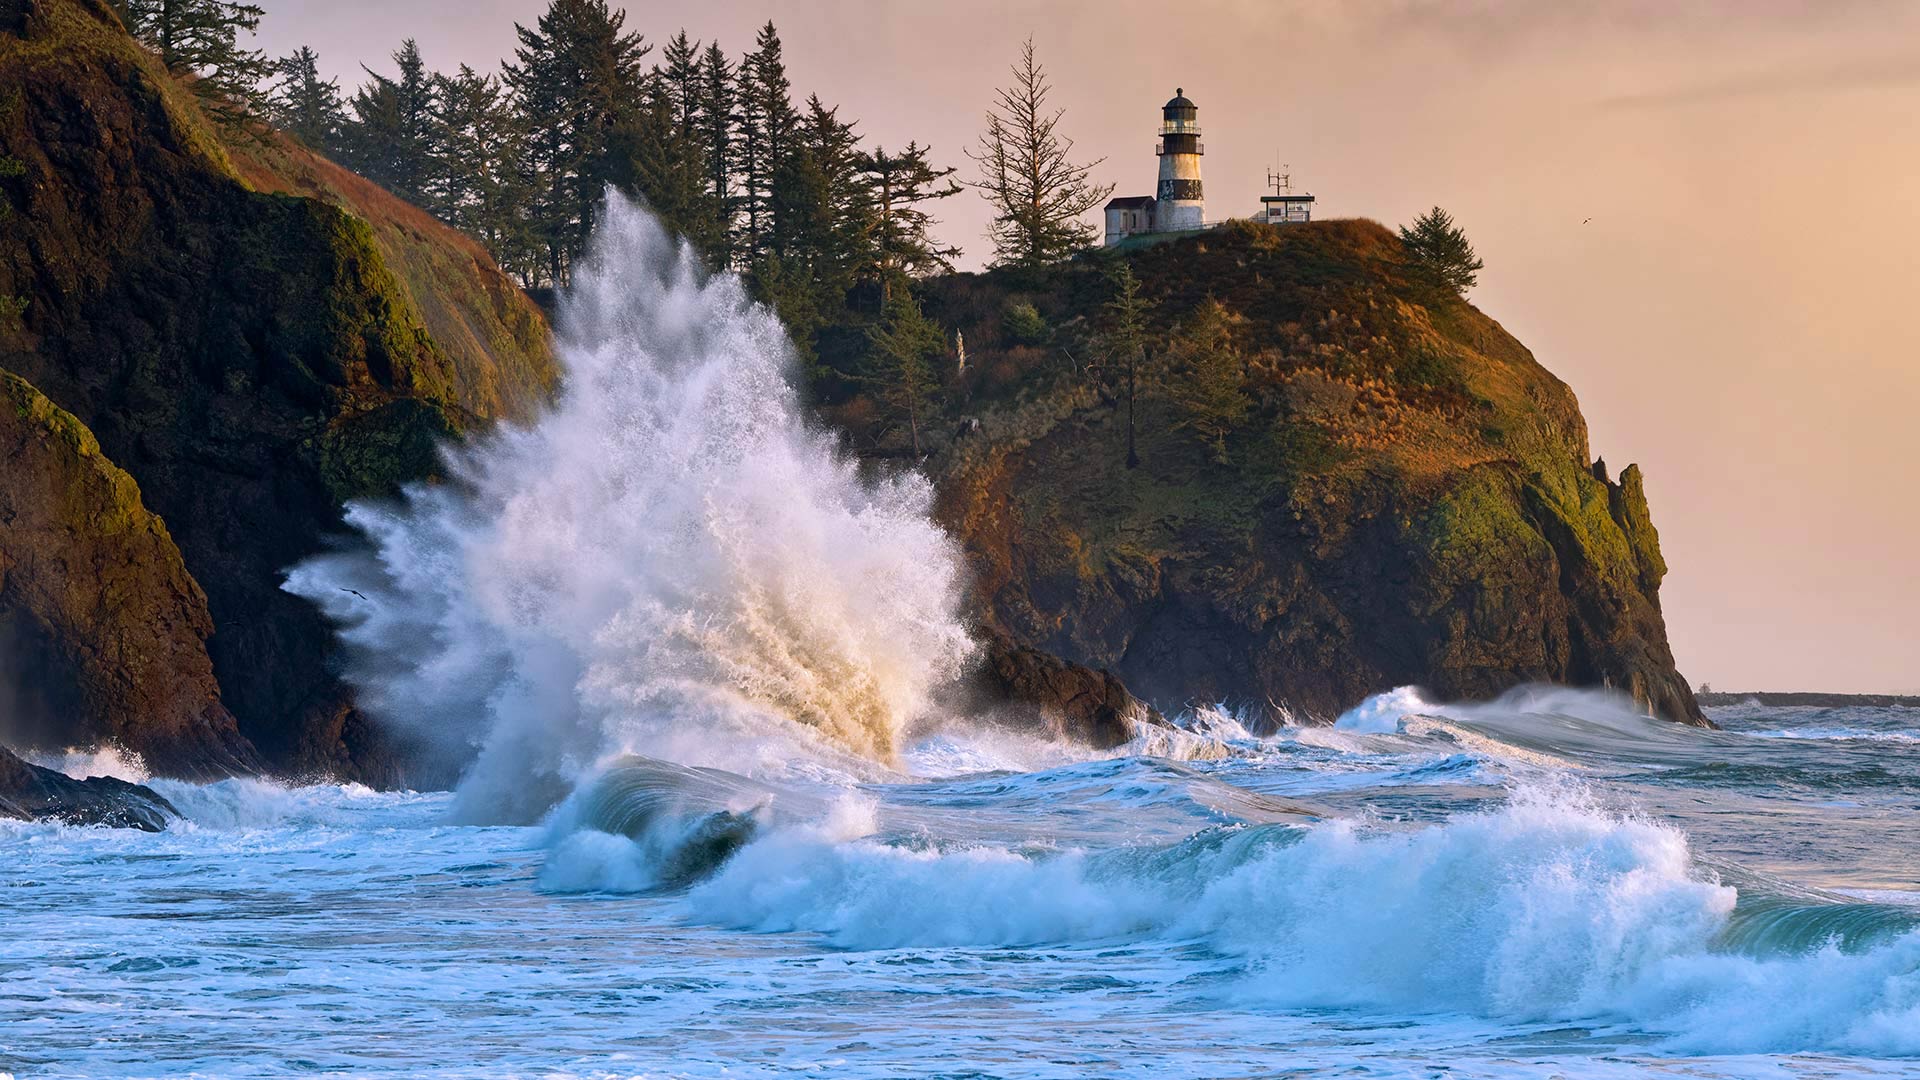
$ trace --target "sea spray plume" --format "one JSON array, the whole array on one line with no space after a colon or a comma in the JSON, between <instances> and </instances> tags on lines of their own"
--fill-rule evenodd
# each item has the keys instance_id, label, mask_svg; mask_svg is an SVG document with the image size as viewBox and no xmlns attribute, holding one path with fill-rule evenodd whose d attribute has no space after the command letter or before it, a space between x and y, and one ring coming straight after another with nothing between
<instances>
[{"instance_id":1,"label":"sea spray plume","mask_svg":"<svg viewBox=\"0 0 1920 1080\"><path fill-rule=\"evenodd\" d=\"M554 406L530 428L506 428L446 454L450 483L408 488L400 505L353 504L346 515L368 544L302 564L290 573L287 588L316 602L335 620L354 657L348 673L369 713L469 765L456 812L477 820L523 820L541 813L599 761L619 751L751 773L792 757L796 740L890 763L904 728L963 666L972 648L959 615L960 560L952 541L930 520L931 487L917 474L865 483L824 434L809 430L788 377L793 358L783 327L729 275L711 276L644 211L612 195L592 252L561 304L555 345L566 375Z\"/></svg>"}]
</instances>

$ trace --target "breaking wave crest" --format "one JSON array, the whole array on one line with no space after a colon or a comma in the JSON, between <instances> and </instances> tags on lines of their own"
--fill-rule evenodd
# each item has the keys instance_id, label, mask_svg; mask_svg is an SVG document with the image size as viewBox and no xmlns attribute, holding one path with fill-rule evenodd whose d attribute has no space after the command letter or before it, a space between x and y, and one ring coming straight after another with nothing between
<instances>
[{"instance_id":1,"label":"breaking wave crest","mask_svg":"<svg viewBox=\"0 0 1920 1080\"><path fill-rule=\"evenodd\" d=\"M627 752L750 773L781 768L799 745L890 765L907 725L965 662L972 647L957 613L961 565L953 544L930 519L931 487L916 475L866 482L824 434L809 430L787 379L793 356L782 326L729 275L711 276L645 212L613 195L588 260L562 303L555 342L565 379L554 405L530 428L502 430L445 457L450 483L410 487L400 505L354 504L347 514L366 546L301 564L285 587L316 602L339 625L363 706L465 769L456 812L469 820L532 820L611 754Z\"/></svg>"},{"instance_id":2,"label":"breaking wave crest","mask_svg":"<svg viewBox=\"0 0 1920 1080\"><path fill-rule=\"evenodd\" d=\"M1415 830L1367 820L1215 827L1171 845L1095 851L983 844L888 830L871 803L851 799L779 821L764 812L733 850L681 884L689 919L740 930L815 932L848 949L1201 943L1238 972L1225 993L1237 1004L1473 1014L1509 1021L1632 1025L1692 1050L1746 1052L1819 1048L1885 1054L1920 1054L1920 915L1895 907L1737 888L1698 865L1679 829L1601 808L1578 786L1523 788L1502 806ZM684 859L684 846L582 839L588 828L551 848L542 883L565 892L659 887L663 879L649 860ZM673 836L694 836L703 817L697 812L668 817ZM731 785L699 778L708 793Z\"/></svg>"}]
</instances>

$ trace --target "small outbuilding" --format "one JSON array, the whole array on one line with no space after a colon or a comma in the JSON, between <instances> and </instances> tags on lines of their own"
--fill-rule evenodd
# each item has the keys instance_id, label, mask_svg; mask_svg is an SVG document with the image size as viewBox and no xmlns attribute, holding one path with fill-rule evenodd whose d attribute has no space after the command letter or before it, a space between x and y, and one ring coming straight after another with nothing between
<instances>
[{"instance_id":1,"label":"small outbuilding","mask_svg":"<svg viewBox=\"0 0 1920 1080\"><path fill-rule=\"evenodd\" d=\"M1132 235L1156 231L1156 218L1157 200L1150 196L1113 197L1105 206L1105 244L1111 246Z\"/></svg>"}]
</instances>

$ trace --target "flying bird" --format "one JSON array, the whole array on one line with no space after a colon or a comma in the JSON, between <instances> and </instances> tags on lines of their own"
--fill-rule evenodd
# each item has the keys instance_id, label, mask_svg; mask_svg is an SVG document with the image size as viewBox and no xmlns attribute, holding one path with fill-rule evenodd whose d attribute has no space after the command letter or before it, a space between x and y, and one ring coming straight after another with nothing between
<instances>
[{"instance_id":1,"label":"flying bird","mask_svg":"<svg viewBox=\"0 0 1920 1080\"><path fill-rule=\"evenodd\" d=\"M356 590L342 587L340 591L349 593L363 600L368 600L368 598L362 593Z\"/></svg>"}]
</instances>

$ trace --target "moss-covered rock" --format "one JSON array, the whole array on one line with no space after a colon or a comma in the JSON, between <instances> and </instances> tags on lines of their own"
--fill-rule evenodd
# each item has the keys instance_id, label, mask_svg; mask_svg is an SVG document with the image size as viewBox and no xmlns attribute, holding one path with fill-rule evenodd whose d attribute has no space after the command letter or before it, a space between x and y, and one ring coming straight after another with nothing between
<instances>
[{"instance_id":1,"label":"moss-covered rock","mask_svg":"<svg viewBox=\"0 0 1920 1080\"><path fill-rule=\"evenodd\" d=\"M10 216L0 235L0 297L19 298L19 317L0 321L0 366L18 372L91 429L110 457L137 480L149 507L165 519L189 570L207 590L213 668L241 730L274 768L291 773L326 772L379 782L397 778L394 753L358 716L333 670L333 635L310 605L279 590L283 572L340 530L343 499L387 494L437 468L434 441L500 418L530 416L556 377L540 313L467 238L271 132L230 141L122 27L102 0L6 0L0 33L0 156L20 164L0 185Z\"/></svg>"},{"instance_id":2,"label":"moss-covered rock","mask_svg":"<svg viewBox=\"0 0 1920 1080\"><path fill-rule=\"evenodd\" d=\"M256 756L222 703L205 642L214 627L201 590L188 572L164 523L144 507L137 482L107 459L87 427L12 373L0 374L0 555L0 645L10 699L0 718L0 741L19 747L49 749L111 741L137 752L156 773L188 776L222 776L257 768Z\"/></svg>"},{"instance_id":3,"label":"moss-covered rock","mask_svg":"<svg viewBox=\"0 0 1920 1080\"><path fill-rule=\"evenodd\" d=\"M968 367L951 378L929 467L939 484L941 518L967 545L981 618L1016 641L1118 676L1163 710L1219 701L1327 719L1382 688L1415 683L1446 697L1486 697L1530 680L1621 688L1664 717L1705 722L1668 649L1656 591L1665 570L1637 468L1614 480L1591 457L1575 395L1485 314L1406 279L1397 238L1371 221L1331 221L1283 228L1244 223L1119 254L1098 252L1046 276L954 275L921 286L927 313L967 341ZM1227 436L1227 466L1187 428L1152 371L1137 406L1141 467L1126 467L1125 405L1093 369L1109 260L1127 258L1155 306L1155 330L1166 333L1210 297L1229 307L1252 408ZM853 445L895 456L903 437L871 401L828 401ZM1006 325L1005 311L1030 305L1053 331L1045 350ZM856 362L823 349L828 366Z\"/></svg>"}]
</instances>

